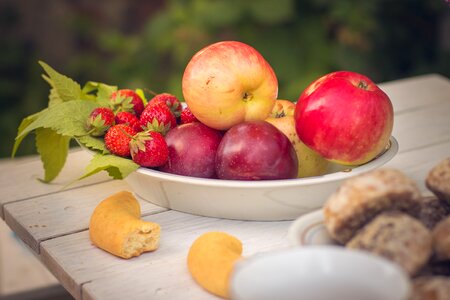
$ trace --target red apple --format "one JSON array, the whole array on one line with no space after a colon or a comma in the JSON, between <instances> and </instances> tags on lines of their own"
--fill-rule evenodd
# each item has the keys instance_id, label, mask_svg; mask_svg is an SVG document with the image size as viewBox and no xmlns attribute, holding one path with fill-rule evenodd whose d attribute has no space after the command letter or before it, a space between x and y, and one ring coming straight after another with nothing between
<instances>
[{"instance_id":1,"label":"red apple","mask_svg":"<svg viewBox=\"0 0 450 300\"><path fill-rule=\"evenodd\" d=\"M239 123L251 120L264 120L270 113L277 97L278 89L277 79L272 68L257 50L246 44L234 41L225 41L210 45L196 53L186 67L182 81L182 90L186 102L197 119L208 126L220 130L226 130Z\"/></svg>"},{"instance_id":2,"label":"red apple","mask_svg":"<svg viewBox=\"0 0 450 300\"><path fill-rule=\"evenodd\" d=\"M272 124L287 136L296 151L298 162L298 178L322 175L327 171L330 165L330 162L319 155L319 154L308 147L299 139L295 128L294 113L296 105L292 101L277 99L273 109L266 121Z\"/></svg>"},{"instance_id":3,"label":"red apple","mask_svg":"<svg viewBox=\"0 0 450 300\"><path fill-rule=\"evenodd\" d=\"M215 178L215 160L216 152L223 135L218 131L208 127L202 123L194 122L195 123L184 124L176 127L170 130L165 137L168 146L169 154L167 163L160 168L161 171L180 175L205 178Z\"/></svg>"},{"instance_id":4,"label":"red apple","mask_svg":"<svg viewBox=\"0 0 450 300\"><path fill-rule=\"evenodd\" d=\"M288 138L272 124L264 121L247 121L234 126L226 132L221 142L217 151L216 162L216 171L218 178L222 179L239 180L253 180L284 179L297 178L298 166L297 157L294 149Z\"/></svg>"},{"instance_id":5,"label":"red apple","mask_svg":"<svg viewBox=\"0 0 450 300\"><path fill-rule=\"evenodd\" d=\"M318 79L305 89L298 100L294 114L297 134L304 143L325 158L346 165L358 165L369 161L381 153L388 143L393 129L393 108L389 97L374 83L367 77L357 73L346 71L339 71L324 76Z\"/></svg>"}]
</instances>

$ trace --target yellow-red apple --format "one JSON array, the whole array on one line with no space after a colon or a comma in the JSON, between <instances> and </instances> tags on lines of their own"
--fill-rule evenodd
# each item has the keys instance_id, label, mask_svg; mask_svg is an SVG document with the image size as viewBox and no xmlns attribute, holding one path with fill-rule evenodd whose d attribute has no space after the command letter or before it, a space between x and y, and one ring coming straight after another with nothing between
<instances>
[{"instance_id":1,"label":"yellow-red apple","mask_svg":"<svg viewBox=\"0 0 450 300\"><path fill-rule=\"evenodd\" d=\"M324 174L328 169L330 162L319 155L319 154L308 147L299 139L295 128L294 113L296 105L292 101L278 99L276 101L273 109L266 121L272 124L285 134L293 145L297 155L298 161L298 177L302 178L305 177L316 176Z\"/></svg>"},{"instance_id":2,"label":"yellow-red apple","mask_svg":"<svg viewBox=\"0 0 450 300\"><path fill-rule=\"evenodd\" d=\"M365 76L354 72L340 71L323 76L312 83L303 92L297 102L294 116L296 124L296 130L299 137L304 143L325 158L346 165L358 165L370 161L383 151L389 142L393 127L393 107L389 98L374 82Z\"/></svg>"},{"instance_id":3,"label":"yellow-red apple","mask_svg":"<svg viewBox=\"0 0 450 300\"><path fill-rule=\"evenodd\" d=\"M223 41L208 46L196 53L189 62L185 70L182 81L182 88L184 99L194 115L199 121L212 128L222 130L228 129L235 125L245 121L264 120L270 113L277 97L278 89L278 84L276 76L270 65L257 50L246 44L234 41Z\"/></svg>"}]
</instances>

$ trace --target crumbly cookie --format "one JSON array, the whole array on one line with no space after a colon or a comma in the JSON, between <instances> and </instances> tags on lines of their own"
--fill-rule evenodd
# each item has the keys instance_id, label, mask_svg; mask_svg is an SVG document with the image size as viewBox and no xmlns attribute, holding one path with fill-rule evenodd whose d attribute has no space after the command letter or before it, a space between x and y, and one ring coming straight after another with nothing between
<instances>
[{"instance_id":1,"label":"crumbly cookie","mask_svg":"<svg viewBox=\"0 0 450 300\"><path fill-rule=\"evenodd\" d=\"M450 299L450 278L442 276L426 276L424 277L418 277L412 281L412 293L408 300L446 300Z\"/></svg>"},{"instance_id":2,"label":"crumbly cookie","mask_svg":"<svg viewBox=\"0 0 450 300\"><path fill-rule=\"evenodd\" d=\"M101 249L115 255L126 259L140 255L144 252L156 250L159 246L160 234L160 225L156 223L141 220L141 209L138 201L130 191L121 191L108 197L99 203L94 210L91 216L89 227L89 235L92 243Z\"/></svg>"},{"instance_id":3,"label":"crumbly cookie","mask_svg":"<svg viewBox=\"0 0 450 300\"><path fill-rule=\"evenodd\" d=\"M413 275L425 265L432 253L432 240L430 231L419 221L412 217L406 214L398 212L386 212L379 215L358 232L346 245L347 248L365 250L384 257L399 264L408 274Z\"/></svg>"},{"instance_id":4,"label":"crumbly cookie","mask_svg":"<svg viewBox=\"0 0 450 300\"><path fill-rule=\"evenodd\" d=\"M426 179L426 186L437 196L441 199L446 201L450 204L450 158L446 158L430 170Z\"/></svg>"},{"instance_id":5,"label":"crumbly cookie","mask_svg":"<svg viewBox=\"0 0 450 300\"><path fill-rule=\"evenodd\" d=\"M450 217L447 217L440 222L436 225L432 232L433 244L435 259L439 261L446 260L450 260Z\"/></svg>"},{"instance_id":6,"label":"crumbly cookie","mask_svg":"<svg viewBox=\"0 0 450 300\"><path fill-rule=\"evenodd\" d=\"M421 195L420 190L414 182L399 170L387 168L384 168L360 175L350 179L343 183L339 189L329 197L323 208L325 225L331 237L343 245L350 240L355 233L378 214L383 211L398 210L406 212L416 217L420 211Z\"/></svg>"},{"instance_id":7,"label":"crumbly cookie","mask_svg":"<svg viewBox=\"0 0 450 300\"><path fill-rule=\"evenodd\" d=\"M423 197L419 213L418 218L428 229L433 229L436 225L438 223L449 215L450 215L450 204L445 201L434 196L430 197Z\"/></svg>"}]
</instances>

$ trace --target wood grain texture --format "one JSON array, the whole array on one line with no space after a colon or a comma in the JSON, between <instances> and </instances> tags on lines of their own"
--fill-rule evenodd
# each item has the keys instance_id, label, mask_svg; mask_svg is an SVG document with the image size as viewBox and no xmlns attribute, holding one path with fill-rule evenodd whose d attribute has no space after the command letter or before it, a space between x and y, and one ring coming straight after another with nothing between
<instances>
[{"instance_id":1,"label":"wood grain texture","mask_svg":"<svg viewBox=\"0 0 450 300\"><path fill-rule=\"evenodd\" d=\"M2 162L2 172L0 172L0 189L2 192L0 199L0 217L4 219L3 205L15 201L19 201L30 198L43 195L47 195L61 191L62 188L84 174L84 170L92 156L85 151L78 148L70 152L65 165L63 169L59 175L52 183L48 184L42 183L39 179L44 177L43 165L37 156L33 160L25 159L20 159L16 162L15 160L4 164ZM68 190L110 180L105 171L74 183L67 188Z\"/></svg>"},{"instance_id":2,"label":"wood grain texture","mask_svg":"<svg viewBox=\"0 0 450 300\"><path fill-rule=\"evenodd\" d=\"M38 197L24 201L10 203L5 205L5 221L31 249L38 253L40 242L52 238L77 232L88 229L89 219L94 209L99 202L110 195L122 190L129 190L129 186L125 181L115 180L52 194ZM165 211L166 209L142 200L138 198L141 206L141 211L143 215Z\"/></svg>"},{"instance_id":3,"label":"wood grain texture","mask_svg":"<svg viewBox=\"0 0 450 300\"><path fill-rule=\"evenodd\" d=\"M435 106L424 107L419 110L413 110L406 114L395 116L394 123L393 136L396 137L399 143L399 153L410 151L445 142L450 141L450 97L449 101L443 102Z\"/></svg>"},{"instance_id":4,"label":"wood grain texture","mask_svg":"<svg viewBox=\"0 0 450 300\"><path fill-rule=\"evenodd\" d=\"M183 299L199 299L209 296L201 288L194 284L186 268L186 256L191 243L201 234L208 231L224 231L237 237L244 243L244 257L270 250L283 248L288 246L286 235L291 221L275 222L250 222L200 217L173 211L168 211L144 217L144 220L160 223L162 229L160 248L154 252L145 253L139 257L128 260L120 259L97 248L90 243L87 231L82 232L49 240L41 243L41 259L60 280L73 296L79 299L81 295L81 285L86 284L84 293L87 297L103 299L125 299L127 295L133 295L133 299L150 298L155 297L163 299L175 299L182 294L191 293L192 297L188 297ZM111 279L111 285L104 282L97 286L96 281L103 278L106 282Z\"/></svg>"},{"instance_id":5,"label":"wood grain texture","mask_svg":"<svg viewBox=\"0 0 450 300\"><path fill-rule=\"evenodd\" d=\"M395 115L397 116L412 110L418 110L424 107L437 105L437 103L450 101L450 80L442 75L436 74L429 74L425 75L397 80L380 84L380 88L388 95L393 103Z\"/></svg>"}]
</instances>

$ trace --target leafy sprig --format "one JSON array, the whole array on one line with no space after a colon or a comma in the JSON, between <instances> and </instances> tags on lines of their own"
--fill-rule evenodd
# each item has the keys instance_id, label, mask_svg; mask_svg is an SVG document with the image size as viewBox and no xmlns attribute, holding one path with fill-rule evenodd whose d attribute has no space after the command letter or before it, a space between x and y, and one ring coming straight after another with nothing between
<instances>
[{"instance_id":1,"label":"leafy sprig","mask_svg":"<svg viewBox=\"0 0 450 300\"><path fill-rule=\"evenodd\" d=\"M50 182L58 176L65 164L71 139L75 140L82 146L94 152L95 154L87 167L84 175L78 179L82 179L102 171L107 171L110 176L115 179L123 179L140 166L129 159L117 157L109 154L103 139L90 136L85 127L86 121L94 108L99 107L106 107L111 105L110 100L111 94L117 90L116 86L91 81L82 86L71 78L61 74L45 63L40 61L39 63L46 73L41 76L50 84L48 107L35 114L25 117L19 126L12 152L12 157L14 157L23 139L34 131L36 147L42 161L44 170L43 182Z\"/></svg>"}]
</instances>

